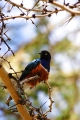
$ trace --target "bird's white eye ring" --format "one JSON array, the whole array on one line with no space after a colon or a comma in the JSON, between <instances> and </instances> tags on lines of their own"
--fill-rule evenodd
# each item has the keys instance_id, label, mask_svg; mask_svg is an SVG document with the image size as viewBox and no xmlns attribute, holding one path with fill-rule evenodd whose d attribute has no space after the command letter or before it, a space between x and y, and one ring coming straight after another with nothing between
<instances>
[{"instance_id":1,"label":"bird's white eye ring","mask_svg":"<svg viewBox=\"0 0 80 120\"><path fill-rule=\"evenodd\" d=\"M44 54L47 55L47 53Z\"/></svg>"}]
</instances>

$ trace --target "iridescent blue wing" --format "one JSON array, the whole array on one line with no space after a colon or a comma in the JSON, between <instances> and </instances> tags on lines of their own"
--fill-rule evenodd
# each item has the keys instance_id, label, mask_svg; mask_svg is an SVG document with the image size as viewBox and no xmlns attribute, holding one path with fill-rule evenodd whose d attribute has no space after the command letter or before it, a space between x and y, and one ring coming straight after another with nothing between
<instances>
[{"instance_id":1,"label":"iridescent blue wing","mask_svg":"<svg viewBox=\"0 0 80 120\"><path fill-rule=\"evenodd\" d=\"M36 59L34 60L27 65L20 78L20 81L24 79L31 71L37 67L37 64L38 66L41 62L41 60L40 59Z\"/></svg>"}]
</instances>

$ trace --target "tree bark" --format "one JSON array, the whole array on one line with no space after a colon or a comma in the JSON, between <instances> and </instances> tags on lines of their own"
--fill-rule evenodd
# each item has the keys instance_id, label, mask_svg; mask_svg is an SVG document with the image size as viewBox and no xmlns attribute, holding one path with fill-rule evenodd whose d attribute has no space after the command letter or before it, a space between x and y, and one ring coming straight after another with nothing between
<instances>
[{"instance_id":1,"label":"tree bark","mask_svg":"<svg viewBox=\"0 0 80 120\"><path fill-rule=\"evenodd\" d=\"M17 104L18 103L21 99L17 93L14 87L13 86L13 85L9 77L7 72L1 64L0 65L0 77L2 80L4 84L7 88L9 92L15 103L16 104L18 105L16 105L18 111L24 120L32 120L32 118L27 111L26 107L25 106L25 105Z\"/></svg>"}]
</instances>

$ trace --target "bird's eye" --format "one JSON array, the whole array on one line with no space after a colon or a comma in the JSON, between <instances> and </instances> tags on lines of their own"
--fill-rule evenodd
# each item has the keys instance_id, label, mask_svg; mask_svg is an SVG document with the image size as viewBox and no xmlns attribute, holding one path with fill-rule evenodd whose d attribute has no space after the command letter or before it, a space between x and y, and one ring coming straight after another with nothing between
<instances>
[{"instance_id":1,"label":"bird's eye","mask_svg":"<svg viewBox=\"0 0 80 120\"><path fill-rule=\"evenodd\" d=\"M47 53L44 54L47 55Z\"/></svg>"}]
</instances>

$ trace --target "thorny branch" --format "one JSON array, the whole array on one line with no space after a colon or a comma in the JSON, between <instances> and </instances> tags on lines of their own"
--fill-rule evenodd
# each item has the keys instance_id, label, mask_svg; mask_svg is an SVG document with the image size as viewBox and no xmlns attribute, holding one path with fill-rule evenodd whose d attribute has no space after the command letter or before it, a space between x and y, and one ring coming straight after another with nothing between
<instances>
[{"instance_id":1,"label":"thorny branch","mask_svg":"<svg viewBox=\"0 0 80 120\"><path fill-rule=\"evenodd\" d=\"M31 117L32 115L33 119L34 120L41 119L41 120L45 119L46 120L50 120L48 119L47 118L47 113L50 112L51 112L52 108L53 101L51 97L51 89L50 85L46 82L47 88L48 86L49 97L51 104L50 102L49 110L48 110L44 113L42 112L42 108L43 106L47 101L42 105L38 108L34 107L28 98L27 94L25 93L22 87L25 82L28 82L35 79L35 80L39 78L41 78L37 75L32 77L31 77L27 79L26 79L20 83L15 86L17 90L18 94L21 98L21 101L20 101L16 104L8 108L10 109L7 110L11 110L13 112L17 112L17 110L16 105L21 104L26 106ZM12 96L10 96L7 101L8 102L6 102L8 106L12 98L10 97Z\"/></svg>"},{"instance_id":2,"label":"thorny branch","mask_svg":"<svg viewBox=\"0 0 80 120\"><path fill-rule=\"evenodd\" d=\"M54 101L53 101L51 97L51 93L52 89L48 83L49 82L45 82L46 86L47 84L48 90L48 91L50 102L49 110L44 113L47 114L47 113L52 111L52 106Z\"/></svg>"},{"instance_id":3,"label":"thorny branch","mask_svg":"<svg viewBox=\"0 0 80 120\"><path fill-rule=\"evenodd\" d=\"M20 5L15 3L10 0L6 0L6 2L11 4L13 9L13 7L17 7L22 13L19 15L15 16L11 15L13 16L6 16L0 19L0 21L5 20L13 19L18 18L23 18L29 20L27 19L34 18L39 18L48 16L49 17L52 15L50 14L59 13L61 11L65 11L70 13L72 17L72 15L76 16L74 15L80 15L80 11L78 10L80 6L80 2L76 2L75 4L70 5L69 3L65 3L65 2L62 4L59 3L53 0L48 0L50 1L44 0L41 1L43 1L43 3L40 8L39 5L36 9L36 3L35 6L31 9L25 8L22 2ZM47 5L49 4L53 5L54 8L50 10L47 9L49 8L46 8L51 5ZM33 11L34 13L34 17L33 14L30 16L28 14L31 12ZM41 0L39 0L37 1L37 5L38 4ZM74 10L75 7L77 10ZM38 12L39 15L37 15ZM47 6L45 7L43 6ZM44 3L45 1L45 4ZM23 12L24 11L26 12ZM27 14L26 13L27 11Z\"/></svg>"},{"instance_id":4,"label":"thorny branch","mask_svg":"<svg viewBox=\"0 0 80 120\"><path fill-rule=\"evenodd\" d=\"M21 18L28 20L31 20L33 25L34 24L35 24L32 20L32 18L36 19L37 18L47 17L51 17L52 14L57 14L61 11L65 11L71 14L71 18L70 16L71 19L66 19L68 20L66 21L70 20L69 21L74 18L76 15L80 15L79 6L80 8L80 1L77 2L73 4L67 3L66 4L65 0L63 2L63 4L60 4L59 2L52 0L37 0L37 1L32 8L28 9L29 8L24 7L23 0L21 4L16 4L18 3L13 2L10 0L5 0L5 5L1 8L0 9L0 46L3 42L5 44L8 50L5 52L3 56L5 56L10 50L11 52L14 56L14 53L12 49L10 47L7 42L11 40L12 39L8 37L7 33L8 29L5 33L4 30L6 27L7 26L5 22L7 20L18 18L20 19ZM11 11L15 6L21 13L19 15L13 16L14 15L9 16L9 14L7 17L6 13L3 12L4 9L8 3L12 6L11 8L8 12L12 13L11 12ZM48 6L52 5L53 5L53 9L50 10L48 7ZM42 2L42 3L39 2L43 1ZM32 14L32 15L30 14L31 12ZM6 39L3 38L6 37Z\"/></svg>"}]
</instances>

